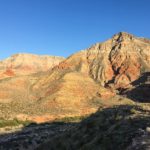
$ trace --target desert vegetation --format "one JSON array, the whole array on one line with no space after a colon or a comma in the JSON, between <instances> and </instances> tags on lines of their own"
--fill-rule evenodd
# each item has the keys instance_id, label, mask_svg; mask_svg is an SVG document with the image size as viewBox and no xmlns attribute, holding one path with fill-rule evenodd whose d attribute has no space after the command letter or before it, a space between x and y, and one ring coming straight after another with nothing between
<instances>
[{"instance_id":1,"label":"desert vegetation","mask_svg":"<svg viewBox=\"0 0 150 150\"><path fill-rule=\"evenodd\" d=\"M148 134L149 134L150 119L149 114L150 116L150 110L145 108L144 106L132 105L119 105L121 106L116 106L109 108L102 109L98 110L95 114L93 114L85 119L74 127L70 129L70 131L62 133L61 135L58 135L51 139L47 142L39 147L38 150L53 150L57 149L66 150L66 149L71 150L81 149L82 150L100 150L98 149L105 150L111 150L118 149L116 150L134 149L138 149L139 150L149 145L150 143L145 142L145 144L142 144L143 141L138 138ZM139 143L135 146L134 144L135 142Z\"/></svg>"},{"instance_id":2,"label":"desert vegetation","mask_svg":"<svg viewBox=\"0 0 150 150\"><path fill-rule=\"evenodd\" d=\"M0 118L0 128L8 127L12 127L21 125L26 126L30 124L32 122L28 121L23 121L16 119L10 120L6 120L2 118Z\"/></svg>"}]
</instances>

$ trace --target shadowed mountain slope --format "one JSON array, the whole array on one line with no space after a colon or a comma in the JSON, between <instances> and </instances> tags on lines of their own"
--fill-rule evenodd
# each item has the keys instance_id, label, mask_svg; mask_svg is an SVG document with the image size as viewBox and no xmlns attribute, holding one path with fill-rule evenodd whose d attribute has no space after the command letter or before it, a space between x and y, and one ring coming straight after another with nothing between
<instances>
[{"instance_id":1,"label":"shadowed mountain slope","mask_svg":"<svg viewBox=\"0 0 150 150\"><path fill-rule=\"evenodd\" d=\"M150 103L150 72L146 72L142 74L138 79L131 83L131 88L127 89L123 91L122 90L122 94L126 95L129 98L135 101L140 102L145 102Z\"/></svg>"}]
</instances>

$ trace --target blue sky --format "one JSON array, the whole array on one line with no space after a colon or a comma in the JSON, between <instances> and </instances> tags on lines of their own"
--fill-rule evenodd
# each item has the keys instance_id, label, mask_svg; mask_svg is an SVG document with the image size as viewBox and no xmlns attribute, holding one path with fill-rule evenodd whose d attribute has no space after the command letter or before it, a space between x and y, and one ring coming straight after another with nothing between
<instances>
[{"instance_id":1,"label":"blue sky","mask_svg":"<svg viewBox=\"0 0 150 150\"><path fill-rule=\"evenodd\" d=\"M124 31L140 36L150 38L150 0L0 0L0 60L16 53L23 52L27 53L44 54L63 56L66 57L75 52L88 47L92 44L99 42L104 41L109 38L114 34L120 31Z\"/></svg>"}]
</instances>

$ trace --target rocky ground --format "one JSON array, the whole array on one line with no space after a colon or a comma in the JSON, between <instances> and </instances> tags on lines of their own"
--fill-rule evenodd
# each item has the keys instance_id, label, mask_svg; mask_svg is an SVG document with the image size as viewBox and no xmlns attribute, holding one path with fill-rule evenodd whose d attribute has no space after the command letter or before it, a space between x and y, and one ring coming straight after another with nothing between
<instances>
[{"instance_id":1,"label":"rocky ground","mask_svg":"<svg viewBox=\"0 0 150 150\"><path fill-rule=\"evenodd\" d=\"M49 139L66 131L75 126L75 123L64 123L58 122L56 123L52 123L36 124L31 124L26 127L19 126L17 127L5 128L1 128L0 133L0 150L31 150L35 149L38 145Z\"/></svg>"},{"instance_id":2,"label":"rocky ground","mask_svg":"<svg viewBox=\"0 0 150 150\"><path fill-rule=\"evenodd\" d=\"M36 124L31 124L25 127L20 126L16 127L6 128L6 127L0 130L0 150L32 150L36 148L39 145L48 139L49 139L64 132L68 130L72 127L75 126L75 123L66 123L56 122L58 123L54 123Z\"/></svg>"},{"instance_id":3,"label":"rocky ground","mask_svg":"<svg viewBox=\"0 0 150 150\"><path fill-rule=\"evenodd\" d=\"M50 138L46 143L42 144L38 148L38 150L149 150L150 148L150 139L149 141L150 133L150 112L148 104L145 105L139 104L135 105L123 105L107 108L101 109L94 114L89 117L85 118L81 123L80 122L76 128L72 128L69 132L65 132L55 137Z\"/></svg>"},{"instance_id":4,"label":"rocky ground","mask_svg":"<svg viewBox=\"0 0 150 150\"><path fill-rule=\"evenodd\" d=\"M65 118L62 120L58 120L54 122L37 124L38 123L32 123L24 125L20 124L19 126L13 127L7 127L0 128L0 150L35 150L33 149L42 150L74 150L78 149L80 150L84 149L89 150L100 150L98 149L107 150L150 150L150 139L149 141L150 134L150 104L140 103L135 103L133 104L127 104L110 107L100 107L98 111L89 116L70 118Z\"/></svg>"}]
</instances>

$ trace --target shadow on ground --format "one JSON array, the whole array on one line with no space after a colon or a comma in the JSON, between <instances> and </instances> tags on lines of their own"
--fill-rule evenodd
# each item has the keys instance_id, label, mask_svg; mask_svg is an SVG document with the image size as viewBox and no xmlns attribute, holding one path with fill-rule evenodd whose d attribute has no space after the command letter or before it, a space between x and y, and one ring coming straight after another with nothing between
<instances>
[{"instance_id":1,"label":"shadow on ground","mask_svg":"<svg viewBox=\"0 0 150 150\"><path fill-rule=\"evenodd\" d=\"M142 136L148 135L150 134L146 131L150 124L150 111L146 110L139 106L123 105L119 106L116 106L112 108L107 108L98 111L94 114L82 121L76 128L72 128L69 132L65 132L62 134L53 138L52 138L47 142L41 145L37 150L128 150L140 150L144 149L143 150L149 146L150 146L150 142L145 142L145 144L143 144L143 140ZM141 139L138 139L138 143L137 141L137 137L138 138L141 137Z\"/></svg>"},{"instance_id":2,"label":"shadow on ground","mask_svg":"<svg viewBox=\"0 0 150 150\"><path fill-rule=\"evenodd\" d=\"M124 92L125 91L121 92L126 95L129 98L135 101L140 102L150 102L150 72L147 72L143 73L141 77L135 81L130 84L134 87L133 88L128 90Z\"/></svg>"},{"instance_id":3,"label":"shadow on ground","mask_svg":"<svg viewBox=\"0 0 150 150\"><path fill-rule=\"evenodd\" d=\"M58 122L43 123L41 124L31 123L28 125L24 127L19 131L12 132L10 133L0 134L0 150L31 150L35 149L38 145L51 138L54 136L58 135L68 130L72 127L76 125L76 123L70 123L60 122L60 121Z\"/></svg>"},{"instance_id":4,"label":"shadow on ground","mask_svg":"<svg viewBox=\"0 0 150 150\"><path fill-rule=\"evenodd\" d=\"M142 136L148 135L149 137L149 133L146 129L150 127L150 110L144 109L140 106L130 105L122 105L120 106L115 106L111 108L101 108L95 113L78 123L66 122L68 123L62 122L58 122L39 124L31 124L23 128L22 130L12 134L8 134L0 135L0 150L20 150L24 149L28 150L32 149L43 150L100 150L126 150L124 149L132 150L136 149L137 150L145 149L146 147L150 146L150 142L145 142L145 144L141 144L143 139ZM136 141L138 137L138 142Z\"/></svg>"}]
</instances>

